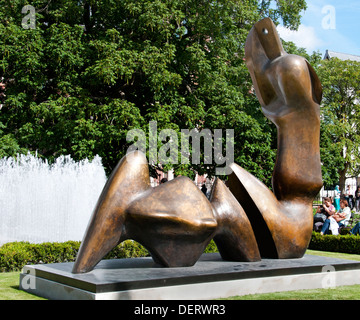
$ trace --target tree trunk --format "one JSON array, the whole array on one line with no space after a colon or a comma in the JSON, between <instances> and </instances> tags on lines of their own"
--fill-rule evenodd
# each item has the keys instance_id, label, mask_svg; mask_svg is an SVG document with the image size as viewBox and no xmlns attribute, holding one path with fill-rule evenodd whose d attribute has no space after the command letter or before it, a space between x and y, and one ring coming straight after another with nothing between
<instances>
[{"instance_id":1,"label":"tree trunk","mask_svg":"<svg viewBox=\"0 0 360 320\"><path fill-rule=\"evenodd\" d=\"M344 193L345 189L346 174L349 167L349 163L347 162L346 161L344 168L345 169L339 170L339 187L342 195Z\"/></svg>"}]
</instances>

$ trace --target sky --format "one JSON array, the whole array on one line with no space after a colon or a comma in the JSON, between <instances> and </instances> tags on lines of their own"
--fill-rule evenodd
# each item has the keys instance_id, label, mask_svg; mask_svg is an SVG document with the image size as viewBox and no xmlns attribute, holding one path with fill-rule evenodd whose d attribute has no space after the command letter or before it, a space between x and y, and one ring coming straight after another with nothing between
<instances>
[{"instance_id":1,"label":"sky","mask_svg":"<svg viewBox=\"0 0 360 320\"><path fill-rule=\"evenodd\" d=\"M305 48L310 55L314 51L319 51L323 57L327 49L333 51L356 55L360 55L360 0L309 0L307 3L307 10L302 14L301 25L297 32L291 31L280 25L277 28L281 38L287 41L292 41L299 47Z\"/></svg>"}]
</instances>

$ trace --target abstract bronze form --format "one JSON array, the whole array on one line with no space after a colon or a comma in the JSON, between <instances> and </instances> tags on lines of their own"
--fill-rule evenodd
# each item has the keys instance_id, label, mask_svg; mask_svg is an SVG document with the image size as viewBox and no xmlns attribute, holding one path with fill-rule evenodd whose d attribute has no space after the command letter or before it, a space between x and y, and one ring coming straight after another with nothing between
<instances>
[{"instance_id":1,"label":"abstract bronze form","mask_svg":"<svg viewBox=\"0 0 360 320\"><path fill-rule=\"evenodd\" d=\"M282 46L273 22L268 18L259 22L253 27L248 36L245 47L246 62L259 100L264 114L276 125L278 133L277 157L272 179L274 194L259 181L244 170L235 164L231 165L233 172L229 178L229 188L244 208L252 224L260 249L261 255L272 258L298 258L303 256L311 238L313 220L312 211L312 203L322 186L322 182L319 141L320 137L320 105L322 94L322 90L320 82L314 70L304 58L286 53Z\"/></svg>"},{"instance_id":2,"label":"abstract bronze form","mask_svg":"<svg viewBox=\"0 0 360 320\"><path fill-rule=\"evenodd\" d=\"M224 260L237 261L245 261L250 262L262 260L261 259L260 253L252 226L243 208L230 191L221 180L216 179L213 186L210 198L211 203L214 209L214 215L218 224L218 226L214 235L214 240L221 255Z\"/></svg>"},{"instance_id":3,"label":"abstract bronze form","mask_svg":"<svg viewBox=\"0 0 360 320\"><path fill-rule=\"evenodd\" d=\"M315 72L305 59L285 53L274 25L269 18L256 23L249 34L245 48L246 62L263 112L278 128L278 153L273 175L273 193L260 181L235 163L231 164L232 171L226 187L219 178L215 181L209 201L189 178L179 177L156 188L150 186L148 163L145 156L138 151L128 154L120 161L107 182L95 208L83 240L73 269L74 273L89 272L115 246L126 239L133 239L144 245L150 252L155 262L167 267L193 266L212 238L215 242L223 259L238 261L260 261L261 257L276 258L299 258L303 256L311 238L312 226L312 202L322 185L319 145L320 125L319 107L322 91L320 82Z\"/></svg>"},{"instance_id":4,"label":"abstract bronze form","mask_svg":"<svg viewBox=\"0 0 360 320\"><path fill-rule=\"evenodd\" d=\"M107 182L96 206L80 248L73 270L74 273L88 272L112 249L119 243L127 239L133 239L144 245L151 254L155 262L167 267L192 266L197 261L212 238L213 233L217 226L211 205L205 196L188 177L179 177L155 188L150 187L149 169L146 157L138 150L127 155L120 161Z\"/></svg>"}]
</instances>

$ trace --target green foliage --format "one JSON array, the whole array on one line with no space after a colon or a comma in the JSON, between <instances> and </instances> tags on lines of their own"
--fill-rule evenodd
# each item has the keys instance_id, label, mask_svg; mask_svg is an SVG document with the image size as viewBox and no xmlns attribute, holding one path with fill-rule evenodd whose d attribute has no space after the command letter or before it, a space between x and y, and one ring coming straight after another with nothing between
<instances>
[{"instance_id":1,"label":"green foliage","mask_svg":"<svg viewBox=\"0 0 360 320\"><path fill-rule=\"evenodd\" d=\"M71 262L75 261L81 243L77 241L68 241L63 243L50 243L32 244L28 242L15 242L7 243L0 247L0 272L20 271L26 264L57 263L66 262ZM117 259L126 258L145 257L150 255L147 249L137 242L132 240L127 240L122 242L108 253L103 259ZM214 242L212 240L204 252L206 253L213 252L217 252L217 248Z\"/></svg>"},{"instance_id":2,"label":"green foliage","mask_svg":"<svg viewBox=\"0 0 360 320\"><path fill-rule=\"evenodd\" d=\"M21 270L22 267L27 264L50 263L73 261L79 248L80 243L78 242L69 241L64 243L54 243L32 244L25 242L18 242L8 243L0 247L0 272L16 271Z\"/></svg>"},{"instance_id":3,"label":"green foliage","mask_svg":"<svg viewBox=\"0 0 360 320\"><path fill-rule=\"evenodd\" d=\"M0 121L0 158L7 157L9 156L12 157L16 156L16 154L20 153L24 153L27 151L24 149L20 148L20 147L12 133L4 134L3 130L1 129L5 129L5 127Z\"/></svg>"},{"instance_id":4,"label":"green foliage","mask_svg":"<svg viewBox=\"0 0 360 320\"><path fill-rule=\"evenodd\" d=\"M319 233L313 232L312 238L308 249L314 250L345 253L354 254L360 254L360 235L335 235L337 236L331 235L322 235Z\"/></svg>"},{"instance_id":5,"label":"green foliage","mask_svg":"<svg viewBox=\"0 0 360 320\"><path fill-rule=\"evenodd\" d=\"M334 136L331 132L331 127L328 126L326 122L322 121L321 123L320 138L320 151L322 164L322 176L325 188L328 189L332 189L335 185L339 183L340 169L344 168L344 159L342 155L342 148L340 144L334 142Z\"/></svg>"},{"instance_id":6,"label":"green foliage","mask_svg":"<svg viewBox=\"0 0 360 320\"><path fill-rule=\"evenodd\" d=\"M62 243L50 243L32 244L28 242L16 242L8 243L0 247L0 272L17 271L21 270L24 265L28 264L51 263L75 261L81 242L69 241ZM105 259L144 256L148 255L147 251L142 246L135 242L125 241L115 248L105 257Z\"/></svg>"},{"instance_id":7,"label":"green foliage","mask_svg":"<svg viewBox=\"0 0 360 320\"><path fill-rule=\"evenodd\" d=\"M135 241L131 240L126 240L121 243L109 252L104 258L105 259L112 259L129 258L142 257L149 256L149 252L142 245Z\"/></svg>"},{"instance_id":8,"label":"green foliage","mask_svg":"<svg viewBox=\"0 0 360 320\"><path fill-rule=\"evenodd\" d=\"M265 13L270 17L276 22L281 17L283 21L284 26L288 27L293 30L297 30L300 24L300 12L306 9L307 5L305 0L298 1L296 0L277 0L273 1L269 0L263 0L259 2L261 12ZM277 5L274 8L274 2Z\"/></svg>"},{"instance_id":9,"label":"green foliage","mask_svg":"<svg viewBox=\"0 0 360 320\"><path fill-rule=\"evenodd\" d=\"M0 272L20 271L26 264L55 263L62 262L70 262L75 261L78 250L80 246L80 242L74 241L70 241L62 243L50 243L32 244L28 242L14 242L5 244L0 247ZM310 244L309 249L313 250L344 253L355 254L360 254L360 235L320 235L319 233L313 232ZM149 252L140 244L132 240L126 240L121 243L103 258L106 259L114 259L144 257L149 256ZM204 253L219 252L213 239L205 249Z\"/></svg>"},{"instance_id":10,"label":"green foliage","mask_svg":"<svg viewBox=\"0 0 360 320\"><path fill-rule=\"evenodd\" d=\"M205 253L211 253L218 252L218 249L214 241L215 240L211 240L209 244L207 246L204 252Z\"/></svg>"},{"instance_id":11,"label":"green foliage","mask_svg":"<svg viewBox=\"0 0 360 320\"><path fill-rule=\"evenodd\" d=\"M334 185L340 180L341 187L345 187L345 176L357 176L360 172L360 158L359 154L360 136L360 84L358 80L360 77L360 63L353 61L343 61L336 58L322 61L320 66L318 66L317 71L323 87L323 99L321 111L323 121L321 129L321 154L323 165L323 175L325 179L325 183L329 185Z\"/></svg>"},{"instance_id":12,"label":"green foliage","mask_svg":"<svg viewBox=\"0 0 360 320\"><path fill-rule=\"evenodd\" d=\"M269 15L277 22L282 19L285 25L296 29L299 24L301 11L307 7L304 0L276 1L270 7L270 1L200 1L178 0L174 1L126 0L77 1L69 0L52 1L44 0L30 1L36 9L36 28L26 30L21 27L21 21L25 16L20 9L29 2L22 0L0 0L0 75L5 85L5 95L0 98L2 106L0 113L0 156L11 156L19 152L35 152L51 161L61 154L70 154L75 161L100 154L108 174L125 153L132 141L126 142L126 134L130 129L139 128L148 133L149 120L158 121L158 131L169 127L179 133L181 129L235 129L235 160L269 185L274 160L275 132L260 112L260 107L254 95L249 93L251 81L243 59L245 39L254 22ZM202 165L193 166L177 164L174 174L191 175L195 172L213 174L215 165L206 166Z\"/></svg>"}]
</instances>

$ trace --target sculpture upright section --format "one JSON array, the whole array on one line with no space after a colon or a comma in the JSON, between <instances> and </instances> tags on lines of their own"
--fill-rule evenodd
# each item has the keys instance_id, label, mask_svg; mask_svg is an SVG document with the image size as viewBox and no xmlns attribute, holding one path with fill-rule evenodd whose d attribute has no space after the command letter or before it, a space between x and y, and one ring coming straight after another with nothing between
<instances>
[{"instance_id":1,"label":"sculpture upright section","mask_svg":"<svg viewBox=\"0 0 360 320\"><path fill-rule=\"evenodd\" d=\"M155 262L167 267L181 267L194 265L212 238L215 242L223 259L237 261L260 261L261 257L274 258L299 258L303 256L311 239L313 218L312 213L312 203L322 186L319 144L320 134L320 104L322 93L321 84L315 72L305 59L285 52L272 21L266 18L256 24L249 33L245 48L246 62L264 114L276 125L278 132L277 158L273 174L273 192L255 177L236 164L231 164L232 173L229 177L228 187L220 180L216 179L209 201L189 178L179 177L156 188L150 187L148 163L144 155L138 151L126 155L114 170L103 190L94 211L83 240L73 269L74 273L89 272L117 244L127 239L133 239L144 245L150 252Z\"/></svg>"},{"instance_id":2,"label":"sculpture upright section","mask_svg":"<svg viewBox=\"0 0 360 320\"><path fill-rule=\"evenodd\" d=\"M320 104L322 96L321 84L314 70L304 58L286 53L283 48L275 27L271 19L266 18L255 25L249 33L245 47L246 62L264 115L276 125L278 133L277 157L272 180L274 193L254 177L235 164L230 165L233 171L229 178L229 188L244 208L252 224L260 248L261 256L272 258L299 258L303 256L311 239L313 220L312 203L322 186L322 181L320 155Z\"/></svg>"}]
</instances>

